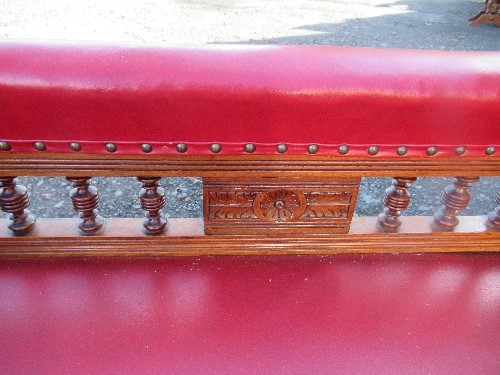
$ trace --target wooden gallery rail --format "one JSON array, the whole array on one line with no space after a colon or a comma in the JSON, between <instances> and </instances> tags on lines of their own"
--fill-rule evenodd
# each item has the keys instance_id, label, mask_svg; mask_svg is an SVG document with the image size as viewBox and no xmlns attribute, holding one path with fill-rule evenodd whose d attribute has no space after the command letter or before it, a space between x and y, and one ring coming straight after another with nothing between
<instances>
[{"instance_id":1,"label":"wooden gallery rail","mask_svg":"<svg viewBox=\"0 0 500 375\"><path fill-rule=\"evenodd\" d=\"M468 217L458 216L471 199L468 190L481 176L500 176L500 138L498 110L500 106L500 52L472 53L388 50L299 46L229 46L150 48L143 47L2 42L0 46L0 208L11 216L0 220L0 256L252 254L367 252L421 252L500 251L500 195L483 216ZM15 176L65 176L73 185L70 198L81 219L36 219L36 212L29 212L29 191L16 183ZM143 185L139 197L147 219L102 218L98 215L99 193L91 183L91 176L136 176ZM161 213L166 198L157 181L167 176L199 176L203 178L204 217L199 219L166 219ZM454 184L446 188L434 217L404 217L404 211L410 202L411 184L423 176L454 176ZM352 217L361 177L394 177L383 198L386 209L377 217Z\"/></svg>"}]
</instances>

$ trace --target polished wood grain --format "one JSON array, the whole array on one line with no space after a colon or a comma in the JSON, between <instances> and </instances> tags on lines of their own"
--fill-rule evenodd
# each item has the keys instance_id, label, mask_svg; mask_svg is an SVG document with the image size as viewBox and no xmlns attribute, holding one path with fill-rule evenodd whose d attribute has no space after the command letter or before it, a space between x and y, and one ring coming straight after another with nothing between
<instances>
[{"instance_id":1,"label":"polished wood grain","mask_svg":"<svg viewBox=\"0 0 500 375\"><path fill-rule=\"evenodd\" d=\"M167 224L167 219L162 215L161 211L165 204L165 195L164 190L157 185L161 179L160 177L139 177L138 180L143 184L139 194L141 206L146 212L146 218L143 223L144 227L149 234L159 234L163 232Z\"/></svg>"},{"instance_id":2,"label":"polished wood grain","mask_svg":"<svg viewBox=\"0 0 500 375\"><path fill-rule=\"evenodd\" d=\"M360 179L343 179L316 181L310 181L298 179L277 178L261 179L240 179L236 181L228 179L205 178L203 182L205 234L268 234L300 232L332 233L330 232L347 233L353 213L359 189Z\"/></svg>"},{"instance_id":3,"label":"polished wood grain","mask_svg":"<svg viewBox=\"0 0 500 375\"><path fill-rule=\"evenodd\" d=\"M379 215L379 221L380 225L389 230L394 230L400 226L402 222L400 218L402 211L406 210L409 204L411 198L408 189L411 184L415 182L418 178L405 178L397 177L393 179L392 186L386 189L383 200L384 205L386 206L383 213Z\"/></svg>"},{"instance_id":4,"label":"polished wood grain","mask_svg":"<svg viewBox=\"0 0 500 375\"><path fill-rule=\"evenodd\" d=\"M434 215L436 225L445 230L451 230L459 224L458 213L467 207L470 201L471 196L468 190L473 184L479 181L479 177L456 177L453 184L446 187L441 198L443 205Z\"/></svg>"},{"instance_id":5,"label":"polished wood grain","mask_svg":"<svg viewBox=\"0 0 500 375\"><path fill-rule=\"evenodd\" d=\"M102 227L103 223L103 219L98 215L99 199L97 188L92 185L90 177L76 177L66 179L71 182L73 187L69 194L74 209L79 212L79 214L81 221L78 225L79 229L88 234L94 233Z\"/></svg>"},{"instance_id":6,"label":"polished wood grain","mask_svg":"<svg viewBox=\"0 0 500 375\"><path fill-rule=\"evenodd\" d=\"M456 157L445 158L419 157L380 158L376 157L359 158L355 157L327 157L319 155L300 156L288 155L273 155L267 156L257 155L227 156L222 155L206 156L191 156L186 154L166 157L152 154L145 156L119 155L114 154L104 155L34 153L19 154L11 153L2 153L0 159L0 169L4 176L71 176L78 177L83 175L98 176L138 176L184 177L246 178L250 177L311 178L323 179L345 177L375 177L454 176L466 174L478 176L500 176L500 157L494 156L472 158Z\"/></svg>"},{"instance_id":7,"label":"polished wood grain","mask_svg":"<svg viewBox=\"0 0 500 375\"><path fill-rule=\"evenodd\" d=\"M36 219L27 208L31 202L26 187L17 184L17 179L10 177L2 177L0 180L0 209L9 214L9 221L8 228L17 235L21 235L30 231L35 223Z\"/></svg>"},{"instance_id":8,"label":"polished wood grain","mask_svg":"<svg viewBox=\"0 0 500 375\"><path fill-rule=\"evenodd\" d=\"M323 253L352 252L494 251L500 250L499 233L487 224L489 220L485 217L460 217L461 222L450 233L437 231L432 218L402 218L402 225L391 234L381 228L377 217L353 219L349 233L314 234L306 228L295 233L275 234L268 232L262 234L238 235L221 234L206 236L203 231L203 219L170 219L166 234L148 237L144 232L140 220L128 219L107 219L100 232L89 237L79 235L76 221L68 222L64 219L45 220L35 228L36 236L28 236L23 240L12 237L9 231L0 235L0 248L4 256L87 255L133 255L244 254ZM206 179L226 179L240 183L245 181L263 179L279 179L285 184L301 181L319 183L346 178L397 176L401 178L412 178L416 176L454 176L469 173L475 176L500 176L500 158L495 156L476 158L461 157L441 158L380 158L374 157L366 158L278 155L264 156L260 155L228 156L220 155L197 157L184 154L178 156L160 157L153 154L138 156L112 154L95 156L80 154L65 155L45 153L31 154L21 154L2 153L0 160L0 167L5 176L61 176L76 177L93 175L97 176L178 177L202 177ZM74 225L73 234L61 237L59 231L69 225Z\"/></svg>"},{"instance_id":9,"label":"polished wood grain","mask_svg":"<svg viewBox=\"0 0 500 375\"><path fill-rule=\"evenodd\" d=\"M283 235L203 235L203 219L169 219L169 226L165 235L149 236L142 231L141 219L107 219L99 233L92 236L81 236L77 229L77 219L40 219L32 233L22 237L14 236L7 228L7 220L0 218L0 257L9 258L18 257L77 256L156 256L179 255L213 255L236 254L246 255L269 254L324 254L347 253L399 253L500 251L500 237L497 231L489 229L487 216L462 217L454 232L442 231L433 231L433 217L402 217L402 224L395 232L387 233L380 228L377 217L354 217L352 223L350 232L346 234L333 233L326 235L298 233Z\"/></svg>"}]
</instances>

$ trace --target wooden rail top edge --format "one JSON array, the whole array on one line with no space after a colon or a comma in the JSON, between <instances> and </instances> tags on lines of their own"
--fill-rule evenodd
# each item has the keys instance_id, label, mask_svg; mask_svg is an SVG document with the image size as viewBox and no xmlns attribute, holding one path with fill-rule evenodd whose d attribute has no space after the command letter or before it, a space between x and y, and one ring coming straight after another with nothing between
<instances>
[{"instance_id":1,"label":"wooden rail top edge","mask_svg":"<svg viewBox=\"0 0 500 375\"><path fill-rule=\"evenodd\" d=\"M20 154L19 153L0 153L0 168L3 176L79 176L83 175L96 176L147 176L156 175L160 176L213 177L232 177L259 176L268 177L285 176L326 178L330 177L421 176L454 176L466 174L481 176L500 176L500 158L495 156L480 157L457 156L444 158L422 157L401 157L397 158L326 156L318 155L299 156L295 155L193 156L189 155L173 156L152 155L144 156L116 155L98 155L35 153Z\"/></svg>"}]
</instances>

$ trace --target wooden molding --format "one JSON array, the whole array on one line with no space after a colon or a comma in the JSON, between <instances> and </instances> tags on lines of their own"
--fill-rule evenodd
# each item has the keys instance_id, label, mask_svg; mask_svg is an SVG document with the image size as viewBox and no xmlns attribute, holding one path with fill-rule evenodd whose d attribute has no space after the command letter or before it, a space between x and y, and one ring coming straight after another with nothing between
<instances>
[{"instance_id":1,"label":"wooden molding","mask_svg":"<svg viewBox=\"0 0 500 375\"><path fill-rule=\"evenodd\" d=\"M169 219L168 233L160 235L148 235L144 232L141 219L106 219L101 231L93 235L81 235L78 229L78 219L38 219L32 232L24 236L13 235L7 228L8 219L0 219L0 257L7 258L20 257L75 256L155 256L178 255L216 255L235 254L246 255L269 254L323 254L346 253L400 253L500 251L500 232L488 226L486 216L460 217L460 223L453 231L433 232L433 217L402 217L402 225L394 232L387 233L379 227L377 217L353 217L350 233L346 234L333 233L326 235L322 234L298 233L283 235L203 235L203 219Z\"/></svg>"},{"instance_id":2,"label":"wooden molding","mask_svg":"<svg viewBox=\"0 0 500 375\"><path fill-rule=\"evenodd\" d=\"M228 156L221 155L211 156L191 156L186 154L177 156L161 156L152 154L145 156L115 155L62 154L39 153L22 154L4 153L0 154L0 169L4 177L17 176L59 176L78 177L83 175L96 176L132 176L141 177L156 176L217 177L246 178L250 177L317 178L325 181L330 178L349 177L378 177L453 176L471 174L477 176L500 176L500 158L496 156L489 156L473 158L461 156L446 158L420 157L401 157L393 158L371 157L360 158L347 156L329 157L314 155L307 156L281 155L264 156L260 155Z\"/></svg>"}]
</instances>

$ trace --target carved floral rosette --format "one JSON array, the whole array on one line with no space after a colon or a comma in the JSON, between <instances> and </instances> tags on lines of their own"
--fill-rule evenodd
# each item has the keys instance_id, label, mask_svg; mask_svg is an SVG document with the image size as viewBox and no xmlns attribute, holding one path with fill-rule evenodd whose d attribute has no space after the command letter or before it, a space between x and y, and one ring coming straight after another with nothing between
<instances>
[{"instance_id":1,"label":"carved floral rosette","mask_svg":"<svg viewBox=\"0 0 500 375\"><path fill-rule=\"evenodd\" d=\"M254 183L234 184L227 182L212 179L204 182L204 206L205 230L207 234L215 233L224 234L275 232L302 230L308 229L317 232L347 232L349 227L359 186L359 180L350 180L327 183L296 183L291 185L264 183Z\"/></svg>"},{"instance_id":2,"label":"carved floral rosette","mask_svg":"<svg viewBox=\"0 0 500 375\"><path fill-rule=\"evenodd\" d=\"M258 194L253 201L253 211L258 218L264 221L274 222L279 223L284 222L295 221L301 218L307 207L307 199L301 191L296 191L280 189L276 190L265 191Z\"/></svg>"}]
</instances>

